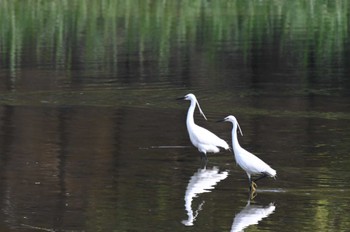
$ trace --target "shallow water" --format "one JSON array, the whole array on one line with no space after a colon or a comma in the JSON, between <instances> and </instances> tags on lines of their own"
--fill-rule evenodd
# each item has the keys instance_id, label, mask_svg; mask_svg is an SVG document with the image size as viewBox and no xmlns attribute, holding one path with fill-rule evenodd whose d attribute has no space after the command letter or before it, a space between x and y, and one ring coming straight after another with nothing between
<instances>
[{"instance_id":1,"label":"shallow water","mask_svg":"<svg viewBox=\"0 0 350 232\"><path fill-rule=\"evenodd\" d=\"M257 1L229 1L224 4L201 1L179 5L164 1L157 1L144 5L146 1L126 1L90 1L91 6L69 2L22 5L8 0L1 8L2 16L6 13L12 15L8 20L16 20L16 39L8 38L7 27L2 27L1 42L0 92L0 227L1 231L166 231L228 231L345 231L350 225L348 207L350 199L349 168L350 121L348 63L349 39L345 36L349 18L347 1L303 6L303 1L271 3ZM204 167L198 152L189 141L185 124L188 102L174 100L190 92L195 93L209 121L205 121L196 111L195 121L230 142L231 138L231 124L214 122L232 113L237 117L244 134L239 140L242 146L264 160L277 170L277 178L259 180L257 195L253 200L249 200L247 175L235 164L232 154L228 151L209 156L208 165ZM145 9L137 18L129 16L141 9ZM325 33L325 29L336 33L334 37ZM26 14L25 7L30 8L33 14ZM76 18L70 17L69 10L76 13ZM300 17L293 21L296 11ZM319 16L326 11L329 17ZM308 18L311 12L314 18Z\"/></svg>"}]
</instances>

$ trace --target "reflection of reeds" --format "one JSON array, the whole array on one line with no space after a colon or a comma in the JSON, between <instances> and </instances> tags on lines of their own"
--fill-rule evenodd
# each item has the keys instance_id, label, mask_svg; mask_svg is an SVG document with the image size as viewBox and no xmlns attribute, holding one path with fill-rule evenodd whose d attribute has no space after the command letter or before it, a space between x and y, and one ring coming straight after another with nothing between
<instances>
[{"instance_id":1,"label":"reflection of reeds","mask_svg":"<svg viewBox=\"0 0 350 232\"><path fill-rule=\"evenodd\" d=\"M349 6L348 1L306 1L302 0L290 1L286 0L278 1L246 1L242 0L222 1L207 1L203 0L181 1L123 0L118 1L106 0L96 1L92 0L82 1L63 0L59 1L43 1L29 0L25 1L5 0L0 3L0 47L3 59L12 69L21 68L21 63L26 59L21 55L28 52L36 54L37 62L41 64L50 63L55 63L56 68L69 68L73 62L77 62L84 66L98 65L95 61L105 62L113 68L120 54L134 55L142 62L143 52L152 52L160 65L167 65L172 50L185 46L191 48L195 46L204 46L206 53L209 57L215 57L216 50L214 45L219 41L238 41L239 47L234 49L239 49L247 59L252 45L251 41L258 41L254 45L263 47L267 43L277 43L282 57L286 53L302 65L308 65L311 51L313 55L313 62L317 65L322 65L325 60L335 59L342 63L339 53L343 51L345 41L348 35L348 18Z\"/></svg>"}]
</instances>

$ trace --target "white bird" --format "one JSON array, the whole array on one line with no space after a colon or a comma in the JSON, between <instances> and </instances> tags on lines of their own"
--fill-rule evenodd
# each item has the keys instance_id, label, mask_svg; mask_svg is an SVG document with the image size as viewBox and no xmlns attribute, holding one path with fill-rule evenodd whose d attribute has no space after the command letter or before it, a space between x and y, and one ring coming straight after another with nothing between
<instances>
[{"instance_id":1,"label":"white bird","mask_svg":"<svg viewBox=\"0 0 350 232\"><path fill-rule=\"evenodd\" d=\"M194 119L194 112L197 105L202 116L207 120L194 94L189 93L183 97L177 99L180 100L190 100L191 102L187 115L186 123L189 136L192 143L198 149L201 154L201 158L207 159L206 153L209 152L216 153L220 151L220 147L226 150L231 149L227 143L227 142L217 136L208 130L195 124Z\"/></svg>"},{"instance_id":2,"label":"white bird","mask_svg":"<svg viewBox=\"0 0 350 232\"><path fill-rule=\"evenodd\" d=\"M276 171L263 161L259 158L241 147L238 141L237 134L237 127L243 137L243 134L237 120L234 116L231 115L219 121L225 121L233 123L232 136L232 145L236 162L247 174L249 179L250 185L250 190L255 191L257 186L255 182L259 180L268 176L271 177L276 177ZM252 180L251 175L260 175L256 179Z\"/></svg>"}]
</instances>

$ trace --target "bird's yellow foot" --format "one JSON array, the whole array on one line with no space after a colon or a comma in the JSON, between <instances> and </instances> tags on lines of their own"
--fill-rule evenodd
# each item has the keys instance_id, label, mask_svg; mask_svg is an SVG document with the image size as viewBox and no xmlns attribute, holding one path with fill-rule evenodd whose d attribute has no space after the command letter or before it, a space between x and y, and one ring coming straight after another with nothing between
<instances>
[{"instance_id":1,"label":"bird's yellow foot","mask_svg":"<svg viewBox=\"0 0 350 232\"><path fill-rule=\"evenodd\" d=\"M250 194L250 200L252 200L257 196L257 192L255 191L251 191Z\"/></svg>"},{"instance_id":2,"label":"bird's yellow foot","mask_svg":"<svg viewBox=\"0 0 350 232\"><path fill-rule=\"evenodd\" d=\"M251 191L255 192L257 187L257 185L253 180L251 183Z\"/></svg>"},{"instance_id":3,"label":"bird's yellow foot","mask_svg":"<svg viewBox=\"0 0 350 232\"><path fill-rule=\"evenodd\" d=\"M255 182L251 181L250 190L250 199L253 200L257 195L256 191L257 185Z\"/></svg>"}]
</instances>

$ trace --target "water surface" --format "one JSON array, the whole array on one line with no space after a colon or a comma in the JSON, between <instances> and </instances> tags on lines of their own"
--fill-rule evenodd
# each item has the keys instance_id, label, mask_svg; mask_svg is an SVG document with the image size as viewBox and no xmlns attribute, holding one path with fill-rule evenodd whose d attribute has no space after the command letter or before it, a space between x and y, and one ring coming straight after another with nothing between
<instances>
[{"instance_id":1,"label":"water surface","mask_svg":"<svg viewBox=\"0 0 350 232\"><path fill-rule=\"evenodd\" d=\"M5 1L0 7L0 58L0 208L0 231L168 231L170 227L174 231L293 231L345 231L350 225L348 207L350 199L349 168L350 123L349 40L349 5L347 1L281 1L275 2L253 1L228 1L210 2L201 0L188 2L123 0L125 1L91 1L80 3L73 1ZM208 165L204 167L198 152L190 143L184 123L189 102L174 100L190 92L195 93L207 118L206 122L196 111L194 120L230 143L231 139L231 124L214 122L230 114L236 115L245 135L238 138L242 146L260 157L277 170L277 179L265 179L258 183L257 197L249 201L247 176L235 163L231 152L209 155Z\"/></svg>"}]
</instances>

